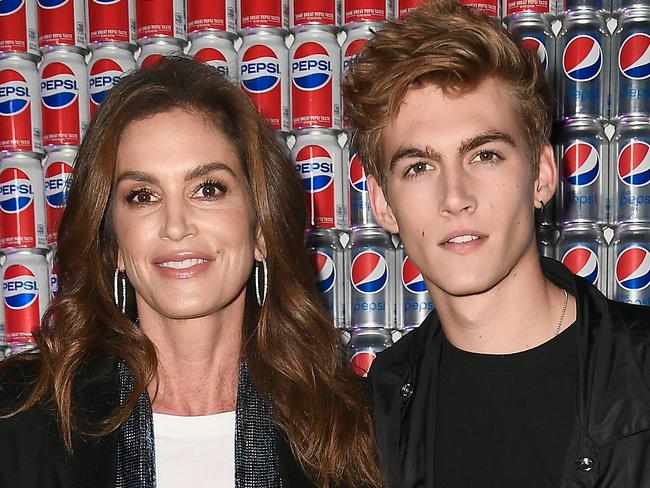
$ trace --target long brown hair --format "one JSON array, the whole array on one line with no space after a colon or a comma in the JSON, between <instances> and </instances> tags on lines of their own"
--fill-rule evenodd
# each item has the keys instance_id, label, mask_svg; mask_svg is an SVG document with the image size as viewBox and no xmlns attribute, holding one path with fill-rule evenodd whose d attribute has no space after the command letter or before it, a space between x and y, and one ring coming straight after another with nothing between
<instances>
[{"instance_id":1,"label":"long brown hair","mask_svg":"<svg viewBox=\"0 0 650 488\"><path fill-rule=\"evenodd\" d=\"M123 130L130 122L177 107L202 116L232 139L246 171L255 220L264 239L268 266L268 295L262 308L257 305L248 282L242 352L259 392L268 395L276 423L285 432L296 458L321 487L343 484L355 486L380 484L371 419L355 380L343 370L335 330L328 321L314 285L303 243L305 213L302 192L291 164L247 97L210 67L185 58L167 58L151 68L128 75L110 91L92 122L78 152L74 179L59 231L58 263L59 291L37 340L41 368L36 385L18 411L23 411L43 400L52 400L57 408L61 432L67 448L72 449L72 430L79 427L75 422L72 396L73 380L91 352L98 351L126 360L135 377L135 388L124 405L92 433L101 436L118 428L127 418L139 396L157 373L156 349L146 335L118 310L113 301L113 274L116 267L116 245L111 228L109 214L117 148ZM29 354L15 360L29 361Z\"/></svg>"}]
</instances>

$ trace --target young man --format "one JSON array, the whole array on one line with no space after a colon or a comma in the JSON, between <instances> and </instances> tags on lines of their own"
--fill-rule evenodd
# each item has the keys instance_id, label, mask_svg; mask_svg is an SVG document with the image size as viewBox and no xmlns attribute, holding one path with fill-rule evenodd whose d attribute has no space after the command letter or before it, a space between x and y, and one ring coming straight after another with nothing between
<instances>
[{"instance_id":1,"label":"young man","mask_svg":"<svg viewBox=\"0 0 650 488\"><path fill-rule=\"evenodd\" d=\"M366 166L373 211L382 228L400 235L409 256L421 270L437 309L419 328L377 357L368 378L372 385L378 444L389 487L464 487L524 488L541 487L650 487L650 314L647 309L609 301L595 288L553 260L540 260L536 249L534 213L551 199L559 179L549 140L553 104L540 66L532 54L521 49L497 22L447 1L413 11L405 21L392 23L377 33L352 67L344 88L354 128L353 139Z\"/></svg>"}]
</instances>

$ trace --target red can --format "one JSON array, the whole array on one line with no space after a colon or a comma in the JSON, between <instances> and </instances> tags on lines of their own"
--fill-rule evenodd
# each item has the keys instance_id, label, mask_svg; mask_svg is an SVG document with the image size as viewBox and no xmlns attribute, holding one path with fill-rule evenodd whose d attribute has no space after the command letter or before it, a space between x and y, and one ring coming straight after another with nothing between
<instances>
[{"instance_id":1,"label":"red can","mask_svg":"<svg viewBox=\"0 0 650 488\"><path fill-rule=\"evenodd\" d=\"M405 15L412 10L417 8L423 4L423 0L395 0L395 17L399 19L403 19Z\"/></svg>"},{"instance_id":2,"label":"red can","mask_svg":"<svg viewBox=\"0 0 650 488\"><path fill-rule=\"evenodd\" d=\"M341 23L341 0L292 0L290 7L290 27L293 29L300 26L307 25L322 25L339 26Z\"/></svg>"},{"instance_id":3,"label":"red can","mask_svg":"<svg viewBox=\"0 0 650 488\"><path fill-rule=\"evenodd\" d=\"M155 37L169 37L179 39L184 44L186 40L186 26L184 0L137 0L136 16L137 18L137 37L139 41L146 38Z\"/></svg>"},{"instance_id":4,"label":"red can","mask_svg":"<svg viewBox=\"0 0 650 488\"><path fill-rule=\"evenodd\" d=\"M88 39L90 44L109 42L117 42L135 46L136 40L135 0L88 0L87 4L88 26Z\"/></svg>"},{"instance_id":5,"label":"red can","mask_svg":"<svg viewBox=\"0 0 650 488\"><path fill-rule=\"evenodd\" d=\"M77 151L70 148L62 148L49 153L43 171L43 182L46 212L47 232L47 241L48 245L55 245L57 241L59 224L66 204L70 186L71 185Z\"/></svg>"},{"instance_id":6,"label":"red can","mask_svg":"<svg viewBox=\"0 0 650 488\"><path fill-rule=\"evenodd\" d=\"M86 30L84 8L84 4L83 0L38 0L38 15L39 47L44 48L50 46L70 46L75 47L82 51L86 51Z\"/></svg>"},{"instance_id":7,"label":"red can","mask_svg":"<svg viewBox=\"0 0 650 488\"><path fill-rule=\"evenodd\" d=\"M201 0L187 0L187 25L188 35L200 31L219 31L231 38L235 38L237 29L236 24L236 0L213 0L209 1Z\"/></svg>"},{"instance_id":8,"label":"red can","mask_svg":"<svg viewBox=\"0 0 650 488\"><path fill-rule=\"evenodd\" d=\"M58 268L56 258L56 253L57 249L55 245L51 249L51 253L49 262L50 264L49 274L50 278L50 299L55 299L58 291Z\"/></svg>"},{"instance_id":9,"label":"red can","mask_svg":"<svg viewBox=\"0 0 650 488\"><path fill-rule=\"evenodd\" d=\"M246 29L263 27L287 30L289 26L289 9L288 0L239 0L238 4L239 20L239 29Z\"/></svg>"},{"instance_id":10,"label":"red can","mask_svg":"<svg viewBox=\"0 0 650 488\"><path fill-rule=\"evenodd\" d=\"M22 1L4 2L0 2L0 52L7 52L26 53L37 59L41 57L38 48L38 42L36 4L32 1L26 1Z\"/></svg>"},{"instance_id":11,"label":"red can","mask_svg":"<svg viewBox=\"0 0 650 488\"><path fill-rule=\"evenodd\" d=\"M123 43L102 43L96 45L89 63L88 69L89 73L88 84L90 104L90 116L94 116L100 104L106 96L111 88L115 85L124 74L135 69L136 65L132 51L122 48Z\"/></svg>"},{"instance_id":12,"label":"red can","mask_svg":"<svg viewBox=\"0 0 650 488\"><path fill-rule=\"evenodd\" d=\"M393 19L393 0L343 0L343 20L345 25L356 22L381 22Z\"/></svg>"},{"instance_id":13,"label":"red can","mask_svg":"<svg viewBox=\"0 0 650 488\"><path fill-rule=\"evenodd\" d=\"M167 56L180 55L184 53L181 45L181 41L175 38L153 38L141 43L141 50L137 60L137 67L144 69L152 66L162 58Z\"/></svg>"},{"instance_id":14,"label":"red can","mask_svg":"<svg viewBox=\"0 0 650 488\"><path fill-rule=\"evenodd\" d=\"M551 15L555 15L555 3L551 0L503 0L502 9L502 14L504 18L514 14L525 12L532 12Z\"/></svg>"},{"instance_id":15,"label":"red can","mask_svg":"<svg viewBox=\"0 0 650 488\"><path fill-rule=\"evenodd\" d=\"M216 33L212 31L204 31L191 35L191 47L188 54L198 61L205 63L211 66L234 84L238 86L237 54L232 40L221 37Z\"/></svg>"},{"instance_id":16,"label":"red can","mask_svg":"<svg viewBox=\"0 0 650 488\"><path fill-rule=\"evenodd\" d=\"M501 11L499 3L499 0L460 0L459 4L474 8L480 11L486 15L492 17L501 17Z\"/></svg>"}]
</instances>

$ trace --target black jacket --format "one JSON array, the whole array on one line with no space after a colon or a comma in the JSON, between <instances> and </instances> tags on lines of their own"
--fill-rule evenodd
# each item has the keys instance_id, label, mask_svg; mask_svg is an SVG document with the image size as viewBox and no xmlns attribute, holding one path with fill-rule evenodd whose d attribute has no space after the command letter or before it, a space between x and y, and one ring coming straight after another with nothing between
<instances>
[{"instance_id":1,"label":"black jacket","mask_svg":"<svg viewBox=\"0 0 650 488\"><path fill-rule=\"evenodd\" d=\"M598 290L583 279L573 275L557 261L543 259L543 271L551 281L575 295L577 303L576 333L578 357L576 419L563 470L561 488L650 488L650 309L607 300ZM369 374L369 383L372 390L378 446L389 488L433 487L434 452L433 443L435 425L428 425L426 412L435 407L437 373L439 366L442 337L439 319L434 311L419 327L376 358Z\"/></svg>"},{"instance_id":2,"label":"black jacket","mask_svg":"<svg viewBox=\"0 0 650 488\"><path fill-rule=\"evenodd\" d=\"M74 448L72 457L66 454L58 428L54 409L45 405L34 408L8 419L0 419L0 488L114 488L116 475L117 441L117 431L98 440L76 434L73 439ZM82 370L75 384L75 396L76 411L85 422L95 422L108 416L119 403L119 392L114 358L94 356ZM20 367L0 368L0 414L8 411L28 392L35 374L35 368L22 364ZM286 442L282 439L279 448L280 471L284 487L296 488L313 487L297 464Z\"/></svg>"}]
</instances>

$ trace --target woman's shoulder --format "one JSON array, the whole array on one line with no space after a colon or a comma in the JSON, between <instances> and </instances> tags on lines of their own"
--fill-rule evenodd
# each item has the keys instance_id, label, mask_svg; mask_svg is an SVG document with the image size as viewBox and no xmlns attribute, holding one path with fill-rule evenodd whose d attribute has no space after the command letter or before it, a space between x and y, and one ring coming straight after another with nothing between
<instances>
[{"instance_id":1,"label":"woman's shoulder","mask_svg":"<svg viewBox=\"0 0 650 488\"><path fill-rule=\"evenodd\" d=\"M36 383L40 372L41 364L40 358L38 354L30 353L26 353L0 361L0 415L5 415L9 412L15 409L28 397Z\"/></svg>"}]
</instances>

